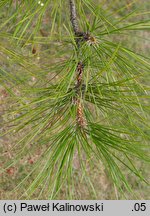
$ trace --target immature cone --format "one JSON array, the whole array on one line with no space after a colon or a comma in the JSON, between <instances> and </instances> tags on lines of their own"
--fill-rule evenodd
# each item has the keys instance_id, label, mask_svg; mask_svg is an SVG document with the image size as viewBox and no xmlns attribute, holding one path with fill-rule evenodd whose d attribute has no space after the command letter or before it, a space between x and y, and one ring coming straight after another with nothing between
<instances>
[{"instance_id":1,"label":"immature cone","mask_svg":"<svg viewBox=\"0 0 150 216\"><path fill-rule=\"evenodd\" d=\"M79 98L77 101L77 122L80 127L84 127L85 125L85 121L83 111L83 107L81 102Z\"/></svg>"}]
</instances>

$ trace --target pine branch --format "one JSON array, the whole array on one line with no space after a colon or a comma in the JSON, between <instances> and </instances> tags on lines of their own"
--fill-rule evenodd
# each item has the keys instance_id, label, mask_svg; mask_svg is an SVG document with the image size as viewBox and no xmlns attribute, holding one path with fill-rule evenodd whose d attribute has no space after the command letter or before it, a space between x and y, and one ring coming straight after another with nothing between
<instances>
[{"instance_id":1,"label":"pine branch","mask_svg":"<svg viewBox=\"0 0 150 216\"><path fill-rule=\"evenodd\" d=\"M76 11L75 1L73 0L69 0L70 6L70 18L72 25L75 36L76 37L75 40L78 48L80 47L80 43L84 41L92 41L90 40L94 38L92 37L91 37L89 33L87 32L80 31L79 28L77 20L77 16Z\"/></svg>"},{"instance_id":2,"label":"pine branch","mask_svg":"<svg viewBox=\"0 0 150 216\"><path fill-rule=\"evenodd\" d=\"M80 174L84 174L85 182L89 181L87 189L91 192L95 185L97 179L92 179L92 170L99 172L97 164L103 163L104 168L111 178L115 186L123 193L126 189L130 190L128 182L128 172L123 172L127 169L142 181L146 181L136 167L134 158L149 162L148 146L146 142L149 138L148 134L147 115L149 110L147 105L148 93L148 87L140 82L144 82L144 75L148 74L150 70L149 58L136 53L132 48L125 47L125 43L132 46L133 31L128 39L129 30L145 30L149 28L147 20L136 21L136 23L121 23L134 14L116 17L113 13L103 11L102 15L97 4L88 4L88 0L81 1L84 8L79 13L77 9L80 1L70 0L62 5L58 0L55 5L50 1L43 7L39 6L35 8L35 4L28 4L28 1L20 1L17 13L15 8L10 7L12 12L8 18L4 16L5 22L0 25L0 34L2 42L0 46L1 54L0 59L4 62L0 67L0 79L4 90L0 91L0 101L2 105L2 129L1 137L7 136L12 143L10 147L4 144L3 159L4 159L2 172L7 176L13 173L16 180L19 169L20 182L11 186L17 197L37 199L45 197L52 199L61 198L62 190L67 195L63 198L72 199L77 195L76 181L80 180ZM67 34L62 34L62 21L68 22L66 16L71 16L70 23L76 47L76 50L69 48L72 44L72 33L69 42L65 43ZM45 38L47 36L43 30L46 26L47 19L46 10L54 6L50 17L51 21L50 40ZM88 23L86 19L86 12L94 23L89 22L90 33L83 30L79 22ZM33 44L32 53L35 57L31 58L29 51L28 43ZM39 9L41 14L35 27L31 29L39 13ZM43 50L38 54L38 58L36 58L38 43ZM118 40L119 36L125 32L125 37ZM45 23L41 21L41 17L45 14ZM14 18L19 18L20 22L14 23ZM35 34L38 29L43 37ZM56 19L57 15L61 15L64 19ZM14 158L8 157L11 150ZM68 7L62 9L66 3ZM6 7L4 7L4 15L9 13L5 13ZM140 39L138 36L138 49ZM74 174L77 178L74 182ZM71 58L66 61L67 56ZM61 36L62 40L57 40Z\"/></svg>"},{"instance_id":3,"label":"pine branch","mask_svg":"<svg viewBox=\"0 0 150 216\"><path fill-rule=\"evenodd\" d=\"M77 115L76 120L77 118L77 123L80 127L84 127L85 125L85 121L83 111L83 106L81 102L82 95L82 91L81 89L83 84L83 78L84 66L83 62L79 61L76 69L77 73L77 79L76 84L75 86L77 95L75 99L77 107ZM85 40L86 36L86 33L82 32L79 31L78 23L77 20L76 9L74 0L70 0L70 11L71 21L74 32L76 38L75 39L77 46L78 52L80 48L80 43Z\"/></svg>"},{"instance_id":4,"label":"pine branch","mask_svg":"<svg viewBox=\"0 0 150 216\"><path fill-rule=\"evenodd\" d=\"M75 1L73 0L69 0L70 6L70 18L73 28L75 35L77 35L79 31L79 29L78 25L76 12Z\"/></svg>"}]
</instances>

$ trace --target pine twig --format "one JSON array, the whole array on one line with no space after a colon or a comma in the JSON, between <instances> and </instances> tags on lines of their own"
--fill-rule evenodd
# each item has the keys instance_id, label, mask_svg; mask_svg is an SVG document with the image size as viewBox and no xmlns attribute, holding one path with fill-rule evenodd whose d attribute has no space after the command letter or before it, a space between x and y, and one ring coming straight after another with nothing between
<instances>
[{"instance_id":1,"label":"pine twig","mask_svg":"<svg viewBox=\"0 0 150 216\"><path fill-rule=\"evenodd\" d=\"M70 11L71 15L70 13L70 18L73 28L75 35L77 35L79 31L79 29L78 25L76 12L75 1L73 0L69 0L70 6Z\"/></svg>"},{"instance_id":2,"label":"pine twig","mask_svg":"<svg viewBox=\"0 0 150 216\"><path fill-rule=\"evenodd\" d=\"M82 93L80 94L83 81L84 64L80 61L78 64L76 69L77 73L77 79L75 87L76 89L77 95L75 101L76 101L77 109L77 123L80 127L84 127L85 126L85 122L83 110L83 106L81 102ZM72 24L73 30L76 38L75 39L77 46L78 51L80 48L80 44L84 39L85 41L86 33L82 32L79 31L79 29L77 19L76 10L75 1L73 0L69 0L70 6L70 15L71 19L70 19Z\"/></svg>"}]
</instances>

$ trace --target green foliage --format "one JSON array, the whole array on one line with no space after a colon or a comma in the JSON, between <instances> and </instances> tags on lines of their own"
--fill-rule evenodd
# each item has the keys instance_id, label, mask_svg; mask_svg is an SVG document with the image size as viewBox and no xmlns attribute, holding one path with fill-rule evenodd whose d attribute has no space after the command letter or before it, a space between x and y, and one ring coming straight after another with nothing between
<instances>
[{"instance_id":1,"label":"green foliage","mask_svg":"<svg viewBox=\"0 0 150 216\"><path fill-rule=\"evenodd\" d=\"M13 137L9 151L14 153L12 158L3 158L4 162L3 173L12 166L21 167L21 161L25 161L27 157L36 155L38 150L38 158L31 168L23 178L18 178L12 191L18 191L18 198L40 198L45 196L50 199L60 198L63 192L66 199L78 198L76 191L77 178L78 174L87 182L87 188L92 191L93 197L97 199L97 194L88 172L87 166L95 167L102 162L106 173L110 178L112 183L123 193L127 190L133 192L124 172L124 167L137 177L139 182L143 181L148 185L148 181L134 165L136 161L150 162L149 155L148 135L149 131L148 118L149 118L148 93L149 89L145 81L150 69L150 59L146 56L133 50L131 46L133 36L140 40L139 32L149 30L150 21L147 17L148 12L135 10L129 12L126 5L116 9L106 6L102 1L100 5L95 1L88 0L76 1L77 12L79 25L82 31L90 33L92 39L81 42L80 50L77 47L70 20L69 2L62 0L57 1L47 0L43 1L43 6L36 1L4 1L0 2L0 10L2 11L0 27L0 50L1 54L0 77L1 84L7 93L7 97L0 103L6 107L2 113L1 130L2 138ZM79 61L84 63L83 83L78 94L76 86L77 69ZM84 122L84 126L79 124L77 120L79 116ZM74 165L79 162L77 170ZM80 101L80 111L78 101Z\"/></svg>"}]
</instances>

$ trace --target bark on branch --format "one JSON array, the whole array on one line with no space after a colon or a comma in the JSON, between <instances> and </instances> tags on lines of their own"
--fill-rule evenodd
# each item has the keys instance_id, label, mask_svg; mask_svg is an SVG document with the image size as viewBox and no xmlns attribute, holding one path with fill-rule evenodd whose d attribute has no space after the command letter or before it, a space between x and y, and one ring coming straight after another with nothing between
<instances>
[{"instance_id":1,"label":"bark on branch","mask_svg":"<svg viewBox=\"0 0 150 216\"><path fill-rule=\"evenodd\" d=\"M84 66L83 62L79 61L76 70L77 74L77 78L75 87L76 91L77 94L75 99L77 107L77 118L76 116L77 123L79 126L83 128L85 126L85 122L83 109L82 98L82 86L84 86L83 82L83 78ZM78 52L80 48L80 43L82 43L85 39L86 41L87 34L83 32L80 32L79 29L77 19L76 10L75 1L73 0L69 0L70 6L70 18L72 26L74 31L76 44L77 44L77 48Z\"/></svg>"},{"instance_id":2,"label":"bark on branch","mask_svg":"<svg viewBox=\"0 0 150 216\"><path fill-rule=\"evenodd\" d=\"M76 10L75 1L73 0L69 0L70 6L70 17L72 25L72 26L75 34L76 36L79 31L79 29L77 19Z\"/></svg>"}]
</instances>

